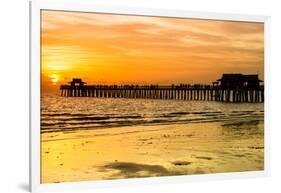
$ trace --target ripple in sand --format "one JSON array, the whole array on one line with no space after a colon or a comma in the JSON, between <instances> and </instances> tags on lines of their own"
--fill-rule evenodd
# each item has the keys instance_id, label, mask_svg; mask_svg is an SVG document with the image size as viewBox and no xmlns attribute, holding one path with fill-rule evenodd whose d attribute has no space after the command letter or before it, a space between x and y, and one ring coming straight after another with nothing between
<instances>
[{"instance_id":1,"label":"ripple in sand","mask_svg":"<svg viewBox=\"0 0 281 193\"><path fill-rule=\"evenodd\" d=\"M210 160L214 159L212 157L202 156L198 156L195 158L199 159Z\"/></svg>"},{"instance_id":2,"label":"ripple in sand","mask_svg":"<svg viewBox=\"0 0 281 193\"><path fill-rule=\"evenodd\" d=\"M184 166L189 165L193 162L183 161L176 161L172 162L173 165L178 166Z\"/></svg>"}]
</instances>

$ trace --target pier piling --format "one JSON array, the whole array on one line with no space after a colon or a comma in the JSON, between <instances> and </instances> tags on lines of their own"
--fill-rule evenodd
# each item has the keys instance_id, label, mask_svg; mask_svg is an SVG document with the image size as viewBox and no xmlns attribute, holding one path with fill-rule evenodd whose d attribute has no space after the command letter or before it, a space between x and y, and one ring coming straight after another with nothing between
<instances>
[{"instance_id":1,"label":"pier piling","mask_svg":"<svg viewBox=\"0 0 281 193\"><path fill-rule=\"evenodd\" d=\"M88 85L80 79L74 79L66 85L61 85L60 90L61 96L66 97L85 97L108 98L121 98L150 99L173 100L182 100L189 101L193 100L208 101L215 101L226 102L241 103L245 102L256 103L260 103L264 102L264 87L261 85L255 85L249 84L245 85L245 80L242 85L236 84L227 85L223 80L226 76L224 75L222 79L220 79L221 83L213 82L213 85L199 85L201 84L189 85L184 84L167 86L159 85ZM233 79L234 75L232 73L231 78ZM249 79L249 75L244 75L247 76Z\"/></svg>"}]
</instances>

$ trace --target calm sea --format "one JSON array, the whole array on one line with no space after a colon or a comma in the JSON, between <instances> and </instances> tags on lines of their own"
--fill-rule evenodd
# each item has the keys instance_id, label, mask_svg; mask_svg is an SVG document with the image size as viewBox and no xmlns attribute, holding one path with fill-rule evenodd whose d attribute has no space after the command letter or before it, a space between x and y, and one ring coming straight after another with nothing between
<instances>
[{"instance_id":1,"label":"calm sea","mask_svg":"<svg viewBox=\"0 0 281 193\"><path fill-rule=\"evenodd\" d=\"M62 97L58 95L43 95L41 99L41 133L61 131L69 131L108 128L124 126L147 125L155 125L186 124L210 122L232 123L236 123L256 121L264 121L264 103L244 103L240 104L215 102L211 101L192 101L145 99L100 98L80 97Z\"/></svg>"}]
</instances>

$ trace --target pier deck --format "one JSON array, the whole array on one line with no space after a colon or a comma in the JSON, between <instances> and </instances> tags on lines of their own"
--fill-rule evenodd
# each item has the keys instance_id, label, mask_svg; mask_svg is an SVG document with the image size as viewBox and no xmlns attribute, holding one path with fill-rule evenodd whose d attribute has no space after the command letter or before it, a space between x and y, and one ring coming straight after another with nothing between
<instances>
[{"instance_id":1,"label":"pier deck","mask_svg":"<svg viewBox=\"0 0 281 193\"><path fill-rule=\"evenodd\" d=\"M220 86L208 85L173 85L169 86L149 85L150 86L142 85L144 86L136 85L83 85L85 84L78 85L72 84L74 85L61 85L60 89L61 91L61 96L70 97L77 97L118 98L136 98L151 99L174 100L195 100L210 101L233 102L250 102L255 103L264 102L264 89L262 85L257 88L251 88L247 87L237 88L224 88Z\"/></svg>"}]
</instances>

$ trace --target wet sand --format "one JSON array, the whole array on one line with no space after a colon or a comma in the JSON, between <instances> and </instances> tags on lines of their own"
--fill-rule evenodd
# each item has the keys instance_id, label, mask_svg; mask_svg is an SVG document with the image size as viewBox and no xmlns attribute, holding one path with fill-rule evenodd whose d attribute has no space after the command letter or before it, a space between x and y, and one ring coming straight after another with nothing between
<instances>
[{"instance_id":1,"label":"wet sand","mask_svg":"<svg viewBox=\"0 0 281 193\"><path fill-rule=\"evenodd\" d=\"M248 122L222 123L217 122L211 123L182 124L164 125L119 127L107 129L86 130L63 132L41 133L41 183L53 183L109 179L116 179L161 176L199 174L264 170L264 152L263 129L264 125L262 121L250 121Z\"/></svg>"}]
</instances>

